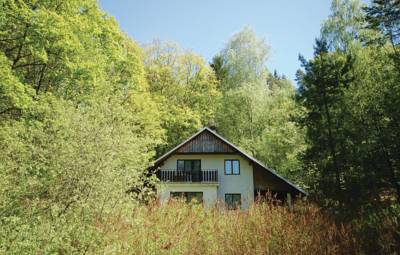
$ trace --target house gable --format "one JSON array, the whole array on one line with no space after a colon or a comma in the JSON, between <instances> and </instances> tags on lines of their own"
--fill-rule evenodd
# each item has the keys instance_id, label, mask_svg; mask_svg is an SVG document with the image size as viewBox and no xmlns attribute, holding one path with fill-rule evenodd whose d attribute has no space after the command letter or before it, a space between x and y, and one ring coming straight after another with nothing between
<instances>
[{"instance_id":1,"label":"house gable","mask_svg":"<svg viewBox=\"0 0 400 255\"><path fill-rule=\"evenodd\" d=\"M202 132L195 137L184 144L175 151L175 153L182 154L186 154L207 153L217 153L230 154L236 152L232 147L220 139L210 132Z\"/></svg>"},{"instance_id":2,"label":"house gable","mask_svg":"<svg viewBox=\"0 0 400 255\"><path fill-rule=\"evenodd\" d=\"M156 160L154 164L154 168L157 168L163 164L168 158L174 154L237 154L248 160L250 164L253 164L255 169L260 169L267 172L270 176L278 182L281 182L281 184L288 187L296 193L306 195L306 192L301 189L284 178L271 169L264 165L254 158L241 150L214 131L207 127L205 127L183 142Z\"/></svg>"},{"instance_id":3,"label":"house gable","mask_svg":"<svg viewBox=\"0 0 400 255\"><path fill-rule=\"evenodd\" d=\"M253 166L251 162L237 153L232 154L214 153L198 153L192 154L186 153L184 154L174 153L164 161L160 168L159 177L163 186L161 193L166 193L163 198L169 199L171 192L191 192L189 191L203 192L203 197L207 204L210 205L218 201L222 202L225 201L225 194L241 194L242 199L242 208L248 208L254 201L254 189ZM188 176L192 176L192 180L188 181L185 179L176 179L169 177L165 178L165 173L171 173L179 175L178 165L178 161L200 161L201 176L201 180L192 181L194 176L190 172ZM235 160L239 162L239 174L225 174L225 160ZM209 173L215 171L217 179L216 181L208 179ZM213 195L214 199L209 198L211 190Z\"/></svg>"}]
</instances>

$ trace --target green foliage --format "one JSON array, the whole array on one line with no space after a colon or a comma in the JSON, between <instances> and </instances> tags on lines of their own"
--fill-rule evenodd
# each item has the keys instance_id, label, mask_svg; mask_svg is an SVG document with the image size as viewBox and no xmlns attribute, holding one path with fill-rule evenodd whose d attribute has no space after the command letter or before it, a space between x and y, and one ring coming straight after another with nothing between
<instances>
[{"instance_id":1,"label":"green foliage","mask_svg":"<svg viewBox=\"0 0 400 255\"><path fill-rule=\"evenodd\" d=\"M332 199L332 203L348 206L353 208L369 201L382 200L382 192L393 192L394 197L400 198L398 158L398 143L397 139L399 127L399 112L396 106L400 93L397 85L399 76L397 72L395 63L391 57L391 48L372 45L364 47L355 44L346 51L340 50L329 52L325 40L317 41L314 59L307 61L303 60L304 73L299 73L299 100L307 110L307 114L302 121L307 127L307 135L310 146L306 153L304 158L308 168L315 175L312 181L316 192L325 198ZM355 196L347 196L349 191Z\"/></svg>"},{"instance_id":2,"label":"green foliage","mask_svg":"<svg viewBox=\"0 0 400 255\"><path fill-rule=\"evenodd\" d=\"M29 251L53 249L63 247L67 252L80 251L87 246L93 245L96 240L87 235L98 235L94 228L95 220L100 220L105 216L120 210L126 210L134 205L125 192L132 186L141 186L140 177L148 159L154 153L147 151L147 146L151 146L154 141L134 125L138 118L133 114L123 110L124 106L117 103L102 103L94 102L89 106L76 108L70 103L48 96L37 101L37 108L31 110L37 119L28 120L24 123L13 122L3 126L0 136L2 153L0 171L2 179L0 213L2 217L2 229L9 229L1 243L5 245L0 248L5 253L25 253ZM54 233L51 237L44 234L47 230ZM52 244L52 238L60 239L56 244ZM75 248L75 242L82 242ZM63 228L68 228L67 233L63 232Z\"/></svg>"},{"instance_id":3,"label":"green foliage","mask_svg":"<svg viewBox=\"0 0 400 255\"><path fill-rule=\"evenodd\" d=\"M0 18L0 147L2 152L0 158L0 253L12 254L63 253L71 254L88 252L101 241L104 234L95 226L106 217L120 213L128 213L137 203L137 199L148 199L153 191L144 184L154 183L155 179L145 175L144 171L155 154L154 148L160 144L163 132L160 127L158 105L149 93L139 46L119 31L115 22L98 9L96 1L2 1ZM138 193L127 193L133 187Z\"/></svg>"},{"instance_id":4,"label":"green foliage","mask_svg":"<svg viewBox=\"0 0 400 255\"><path fill-rule=\"evenodd\" d=\"M302 59L303 70L298 72L298 91L287 78L271 73L265 68L270 47L248 27L234 35L209 66L202 57L173 44L156 42L144 46L144 53L135 42L119 31L117 23L100 10L95 0L36 0L22 1L0 0L0 254L162 253L173 254L192 253L211 254L341 253L346 252L377 254L397 253L399 245L400 159L400 141L399 2L392 0L375 0L365 9L357 0L333 0L332 13L321 28L321 39L316 41L315 54L311 60ZM141 201L149 202L154 196L155 177L145 171L152 159L178 143L204 125L215 125L220 133L283 175L308 188L313 198L347 224L340 228L313 206L299 206L294 213L268 204L258 204L246 212L229 212L213 209L205 210L199 205L172 204L165 207L139 205Z\"/></svg>"},{"instance_id":5,"label":"green foliage","mask_svg":"<svg viewBox=\"0 0 400 255\"><path fill-rule=\"evenodd\" d=\"M396 45L400 44L400 2L395 0L373 0L370 6L364 8L366 13L366 17L368 22L368 27L380 31L388 39L391 44Z\"/></svg>"},{"instance_id":6,"label":"green foliage","mask_svg":"<svg viewBox=\"0 0 400 255\"><path fill-rule=\"evenodd\" d=\"M98 9L96 1L21 1L8 1L4 0L2 4L3 8L1 13L0 24L1 32L0 49L10 62L10 67L20 81L35 90L37 95L43 92L51 92L58 96L80 102L95 93L110 93L117 89L144 89L143 68L140 63L141 59L137 46L119 32L115 22ZM114 84L113 86L106 86L107 82Z\"/></svg>"},{"instance_id":7,"label":"green foliage","mask_svg":"<svg viewBox=\"0 0 400 255\"><path fill-rule=\"evenodd\" d=\"M323 37L328 43L329 47L333 49L345 51L349 49L352 45L359 42L359 41L354 38L360 38L365 36L364 34L363 25L362 21L364 17L361 7L362 5L359 0L333 0L331 7L331 14L327 20L323 24L321 29L321 33Z\"/></svg>"},{"instance_id":8,"label":"green foliage","mask_svg":"<svg viewBox=\"0 0 400 255\"><path fill-rule=\"evenodd\" d=\"M379 207L368 205L363 208L361 217L357 218L352 221L353 230L354 234L358 236L358 241L369 254L394 254L398 251L399 243L398 239L400 235L400 206L397 204L393 204L388 206Z\"/></svg>"},{"instance_id":9,"label":"green foliage","mask_svg":"<svg viewBox=\"0 0 400 255\"><path fill-rule=\"evenodd\" d=\"M307 136L310 147L305 154L304 159L309 168L316 167L321 172L317 178L319 182L317 190L323 193L327 197L334 196L338 197L345 196L342 192L342 184L341 177L344 173L344 168L347 162L348 151L344 141L347 130L344 122L348 116L346 106L343 98L344 90L349 86L349 82L352 78L349 72L352 65L352 59L341 53L329 53L327 50L327 45L325 41L317 41L316 51L314 59L308 62L303 59L303 66L305 69L305 73L298 73L298 79L300 84L299 93L299 100L307 110L307 114L302 118L301 122L307 126Z\"/></svg>"},{"instance_id":10,"label":"green foliage","mask_svg":"<svg viewBox=\"0 0 400 255\"><path fill-rule=\"evenodd\" d=\"M262 39L258 38L250 28L246 27L232 38L218 56L214 57L212 65L220 81L223 96L216 114L216 124L219 132L238 145L285 176L298 177L301 164L297 157L305 149L304 132L296 125L295 121L302 113L302 108L297 106L294 99L295 91L294 86L286 79L277 75L273 76L269 73L265 65L269 48ZM297 183L301 183L300 178L295 178Z\"/></svg>"},{"instance_id":11,"label":"green foliage","mask_svg":"<svg viewBox=\"0 0 400 255\"><path fill-rule=\"evenodd\" d=\"M322 40L317 40L314 58L308 61L302 59L304 70L298 73L299 88L298 101L307 109L307 113L300 121L307 129L307 139L309 146L303 158L311 194L327 209L335 213L339 218L352 222L359 243L367 254L394 254L400 245L399 240L398 223L399 213L397 209L400 200L399 127L400 113L398 107L400 95L399 84L400 79L396 57L397 45L378 42L376 45L373 39L383 35L360 38L354 31L344 29L341 13L334 13L328 23L331 31L341 31L341 33L331 33L332 38L322 33ZM364 24L364 19L353 19L351 24L359 29L359 34L374 35ZM341 41L345 38L349 42L346 47L328 47L330 42ZM340 10L344 10L347 6L336 6ZM361 10L352 10L356 14ZM341 5L349 5L347 1ZM377 0L373 5L377 5Z\"/></svg>"},{"instance_id":12,"label":"green foliage","mask_svg":"<svg viewBox=\"0 0 400 255\"><path fill-rule=\"evenodd\" d=\"M269 47L264 40L258 37L250 27L245 27L232 37L227 44L224 49L221 50L220 55L214 58L214 66L217 67L217 62L218 58L222 58L222 68L226 74L221 82L222 90L226 90L240 88L245 83L256 83L268 76L268 72L265 65L269 51Z\"/></svg>"},{"instance_id":13,"label":"green foliage","mask_svg":"<svg viewBox=\"0 0 400 255\"><path fill-rule=\"evenodd\" d=\"M400 67L400 53L399 49L400 41L400 2L395 0L374 0L369 6L364 8L366 15L366 27L370 28L371 31L375 31L381 36L377 36L377 38L373 38L366 42L374 44L383 45L388 44L392 46L391 56L394 60L396 64L399 73Z\"/></svg>"},{"instance_id":14,"label":"green foliage","mask_svg":"<svg viewBox=\"0 0 400 255\"><path fill-rule=\"evenodd\" d=\"M18 78L14 76L12 71L10 67L10 63L3 53L0 53L0 76L2 79L0 86L0 114L4 115L13 111L20 111L26 109L32 101L32 97L35 93L30 87L26 87L20 82Z\"/></svg>"},{"instance_id":15,"label":"green foliage","mask_svg":"<svg viewBox=\"0 0 400 255\"><path fill-rule=\"evenodd\" d=\"M177 45L169 43L161 43L156 41L151 44L145 46L145 61L147 78L151 93L154 95L160 105L162 126L166 131L166 144L158 149L158 153L162 154L168 149L184 140L200 128L213 122L214 117L217 104L221 93L217 89L218 84L214 73L211 68L207 66L203 58L191 52L180 49Z\"/></svg>"}]
</instances>

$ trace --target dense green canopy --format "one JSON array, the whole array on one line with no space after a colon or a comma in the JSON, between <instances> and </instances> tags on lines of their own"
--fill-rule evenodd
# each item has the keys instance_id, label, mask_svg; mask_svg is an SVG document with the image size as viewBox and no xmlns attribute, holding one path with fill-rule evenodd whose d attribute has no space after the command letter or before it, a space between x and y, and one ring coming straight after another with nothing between
<instances>
[{"instance_id":1,"label":"dense green canopy","mask_svg":"<svg viewBox=\"0 0 400 255\"><path fill-rule=\"evenodd\" d=\"M301 67L297 74L297 87L283 75L269 71L266 64L271 47L248 26L231 37L209 64L202 56L172 43L157 41L141 46L119 30L117 22L101 11L96 0L0 0L0 254L50 254L117 253L121 252L98 226L117 218L122 229L128 217L143 204L154 200L154 186L158 181L147 169L155 158L182 141L203 126L215 126L218 132L247 152L309 192L311 200L342 222L350 222L359 235L359 241L367 254L394 253L400 245L400 106L400 34L400 2L396 0L374 0L367 7L356 0L333 0L331 16L322 24L320 37L316 40L314 56L310 59L300 57ZM133 218L136 224L148 224L141 218Z\"/></svg>"}]
</instances>

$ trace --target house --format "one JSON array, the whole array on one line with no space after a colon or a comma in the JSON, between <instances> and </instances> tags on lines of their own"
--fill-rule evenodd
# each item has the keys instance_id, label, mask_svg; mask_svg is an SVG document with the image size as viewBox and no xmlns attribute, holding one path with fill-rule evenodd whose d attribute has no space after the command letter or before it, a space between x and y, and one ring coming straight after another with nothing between
<instances>
[{"instance_id":1,"label":"house","mask_svg":"<svg viewBox=\"0 0 400 255\"><path fill-rule=\"evenodd\" d=\"M157 159L154 166L157 170L157 175L161 182L158 192L159 198L163 204L172 197L184 197L189 201L193 199L203 202L205 206L211 206L219 201L223 201L230 207L234 207L239 206L244 209L248 208L254 201L257 194L264 194L268 191L282 198L287 196L292 197L300 195L307 195L304 191L276 173L272 170L228 141L215 131L207 127L205 127L183 142Z\"/></svg>"}]
</instances>

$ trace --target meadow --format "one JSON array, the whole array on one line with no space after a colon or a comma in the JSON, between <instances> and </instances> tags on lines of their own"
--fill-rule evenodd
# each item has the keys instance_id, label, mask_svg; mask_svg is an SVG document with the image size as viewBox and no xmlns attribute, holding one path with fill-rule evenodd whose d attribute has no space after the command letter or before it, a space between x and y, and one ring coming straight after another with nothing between
<instances>
[{"instance_id":1,"label":"meadow","mask_svg":"<svg viewBox=\"0 0 400 255\"><path fill-rule=\"evenodd\" d=\"M170 202L165 206L161 206L156 202L150 205L136 208L132 213L132 217L128 218L122 216L109 219L105 222L99 222L98 226L105 235L105 244L103 252L113 254L253 254L341 254L358 253L355 238L348 226L336 223L331 219L323 214L316 206L308 203L297 203L292 210L285 206L280 206L270 202L260 202L255 204L248 210L228 210L217 206L206 210L199 204L188 204L176 200Z\"/></svg>"}]
</instances>

